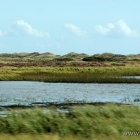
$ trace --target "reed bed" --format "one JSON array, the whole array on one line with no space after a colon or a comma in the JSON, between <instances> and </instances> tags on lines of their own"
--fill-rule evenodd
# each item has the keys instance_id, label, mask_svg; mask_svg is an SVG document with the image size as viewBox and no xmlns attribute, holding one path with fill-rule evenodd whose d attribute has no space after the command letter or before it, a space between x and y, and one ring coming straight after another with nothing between
<instances>
[{"instance_id":1,"label":"reed bed","mask_svg":"<svg viewBox=\"0 0 140 140\"><path fill-rule=\"evenodd\" d=\"M51 108L49 112L48 111L44 111L40 108L27 109L23 109L11 110L6 117L0 117L0 133L3 134L21 135L22 134L33 135L31 134L40 135L51 135L55 136L62 137L68 137L70 136L71 138L78 137L90 139L91 138L96 138L101 137L99 138L116 137L122 137L123 136L123 132L140 132L140 107L131 105L132 106L122 105L109 104L105 105L95 106L89 105L68 107L69 112L58 112L56 108Z\"/></svg>"},{"instance_id":2,"label":"reed bed","mask_svg":"<svg viewBox=\"0 0 140 140\"><path fill-rule=\"evenodd\" d=\"M125 78L122 76L139 76L140 74L140 69L138 68L89 68L91 67L87 68L38 68L35 67L31 68L14 68L0 69L0 80L3 81L35 81L54 82L62 82L81 83L140 83L140 79L130 78Z\"/></svg>"}]
</instances>

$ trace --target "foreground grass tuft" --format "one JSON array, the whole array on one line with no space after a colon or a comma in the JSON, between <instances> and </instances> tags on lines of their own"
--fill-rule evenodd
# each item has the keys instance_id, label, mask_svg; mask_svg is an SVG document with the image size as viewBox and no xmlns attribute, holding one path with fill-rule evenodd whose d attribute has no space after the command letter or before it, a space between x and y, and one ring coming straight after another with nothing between
<instances>
[{"instance_id":1,"label":"foreground grass tuft","mask_svg":"<svg viewBox=\"0 0 140 140\"><path fill-rule=\"evenodd\" d=\"M0 140L139 140L139 136L120 136L116 135L108 136L102 136L102 135L100 136L89 138L80 137L76 136L61 136L53 134L52 135L44 134L39 135L37 134L20 134L14 135L4 134L0 134Z\"/></svg>"},{"instance_id":2,"label":"foreground grass tuft","mask_svg":"<svg viewBox=\"0 0 140 140\"><path fill-rule=\"evenodd\" d=\"M123 134L123 132L140 132L140 107L138 106L134 106L120 105L120 106L112 104L107 104L109 105L101 106L95 106L89 105L69 107L69 112L66 113L62 112L58 112L54 109L53 109L48 112L43 111L41 108L28 109L18 110L14 110L10 111L10 114L5 117L0 117L0 133L16 134L34 134L39 135L37 134L57 135L60 137L65 137L70 136L75 137L90 138L103 136L104 137L121 137Z\"/></svg>"}]
</instances>

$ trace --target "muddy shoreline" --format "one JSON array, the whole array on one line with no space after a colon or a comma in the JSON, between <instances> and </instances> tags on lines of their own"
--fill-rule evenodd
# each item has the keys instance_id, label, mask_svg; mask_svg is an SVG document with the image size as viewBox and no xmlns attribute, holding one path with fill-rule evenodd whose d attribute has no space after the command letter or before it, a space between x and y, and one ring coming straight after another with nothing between
<instances>
[{"instance_id":1,"label":"muddy shoreline","mask_svg":"<svg viewBox=\"0 0 140 140\"><path fill-rule=\"evenodd\" d=\"M114 104L119 106L122 105L132 105L130 104L119 103L109 102L96 102L92 103L45 103L47 104L43 103L34 103L30 105L10 105L0 106L0 110L3 110L4 108L7 109L19 109L17 108L21 109L32 108L37 107L42 108L46 107L45 108L53 107L61 109L65 109L72 106L81 106L88 105L99 106L103 106L109 104Z\"/></svg>"}]
</instances>

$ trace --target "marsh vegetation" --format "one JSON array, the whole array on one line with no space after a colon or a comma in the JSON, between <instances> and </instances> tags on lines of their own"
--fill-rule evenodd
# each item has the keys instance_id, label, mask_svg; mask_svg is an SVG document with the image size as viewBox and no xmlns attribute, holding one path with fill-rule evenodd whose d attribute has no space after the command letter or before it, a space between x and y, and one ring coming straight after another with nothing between
<instances>
[{"instance_id":1,"label":"marsh vegetation","mask_svg":"<svg viewBox=\"0 0 140 140\"><path fill-rule=\"evenodd\" d=\"M57 108L53 107L50 108L50 112L46 112L41 109L42 108L22 109L10 110L10 114L5 117L0 117L0 132L2 133L17 134L50 134L57 135L60 137L64 137L68 136L75 137L80 137L89 139L92 138L97 138L101 136L104 137L116 137L121 138L123 132L129 132L134 131L139 132L140 128L140 110L139 106L132 106L122 105L109 104L102 106L103 105L97 106L88 105L80 106L68 106L67 108L68 112L59 112L58 113Z\"/></svg>"},{"instance_id":2,"label":"marsh vegetation","mask_svg":"<svg viewBox=\"0 0 140 140\"><path fill-rule=\"evenodd\" d=\"M126 67L121 66L103 67L57 67L11 67L4 67L0 68L0 80L3 81L35 81L54 82L59 82L86 83L140 83L140 79L130 78L126 78L122 76L139 76L140 74L139 64L136 63L135 65L126 66Z\"/></svg>"}]
</instances>

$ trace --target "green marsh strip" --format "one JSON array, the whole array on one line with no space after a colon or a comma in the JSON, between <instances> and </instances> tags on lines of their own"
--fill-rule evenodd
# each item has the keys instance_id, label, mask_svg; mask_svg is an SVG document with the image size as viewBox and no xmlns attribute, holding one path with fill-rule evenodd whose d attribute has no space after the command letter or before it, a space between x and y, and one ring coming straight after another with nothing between
<instances>
[{"instance_id":1,"label":"green marsh strip","mask_svg":"<svg viewBox=\"0 0 140 140\"><path fill-rule=\"evenodd\" d=\"M10 69L5 69L5 71L1 69L0 78L1 81L35 81L54 82L62 82L81 83L140 83L140 79L130 78L122 78L122 76L136 76L140 75L140 70L137 68L22 68L12 69L8 68Z\"/></svg>"}]
</instances>

